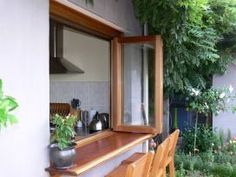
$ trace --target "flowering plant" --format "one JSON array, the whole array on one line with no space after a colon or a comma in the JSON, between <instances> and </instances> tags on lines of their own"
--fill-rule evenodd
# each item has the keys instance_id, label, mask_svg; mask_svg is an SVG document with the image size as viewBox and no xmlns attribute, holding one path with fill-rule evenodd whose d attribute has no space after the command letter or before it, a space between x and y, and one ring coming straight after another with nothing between
<instances>
[{"instance_id":1,"label":"flowering plant","mask_svg":"<svg viewBox=\"0 0 236 177\"><path fill-rule=\"evenodd\" d=\"M229 95L231 94L233 90L232 86L228 87L230 88L225 88L221 89L211 88L207 90L203 91L197 90L199 89L193 89L195 88L188 89L188 95L189 93L188 99L187 110L192 111L194 111L198 113L203 114L207 116L211 113L217 115L221 112L226 110L228 108L226 105L226 101L228 102L235 96Z\"/></svg>"},{"instance_id":2,"label":"flowering plant","mask_svg":"<svg viewBox=\"0 0 236 177\"><path fill-rule=\"evenodd\" d=\"M187 89L188 96L187 100L188 98L187 110L191 111L195 111L196 113L194 139L194 147L193 152L197 151L196 146L197 130L198 120L198 116L199 114L203 114L206 116L210 116L208 115L212 113L216 115L217 115L221 112L227 110L228 106L226 104L226 100L228 103L231 99L236 97L232 95L231 95L233 88L231 85L229 88L225 88L221 89L211 88L204 91L201 91L197 89L191 88ZM235 106L232 108L236 110Z\"/></svg>"},{"instance_id":3,"label":"flowering plant","mask_svg":"<svg viewBox=\"0 0 236 177\"><path fill-rule=\"evenodd\" d=\"M232 138L234 139L229 140L229 143L228 141L226 148L227 146L227 151L228 151L232 154L230 155L235 154L236 154L236 137Z\"/></svg>"}]
</instances>

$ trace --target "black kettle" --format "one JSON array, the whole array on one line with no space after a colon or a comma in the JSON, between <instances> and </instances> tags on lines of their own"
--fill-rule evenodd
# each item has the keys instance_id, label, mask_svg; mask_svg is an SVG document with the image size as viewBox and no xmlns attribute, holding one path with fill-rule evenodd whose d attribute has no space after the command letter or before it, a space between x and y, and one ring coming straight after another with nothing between
<instances>
[{"instance_id":1,"label":"black kettle","mask_svg":"<svg viewBox=\"0 0 236 177\"><path fill-rule=\"evenodd\" d=\"M109 114L107 113L100 113L99 116L100 121L101 119L102 125L102 129L105 130L103 129L108 129L109 127Z\"/></svg>"},{"instance_id":2,"label":"black kettle","mask_svg":"<svg viewBox=\"0 0 236 177\"><path fill-rule=\"evenodd\" d=\"M94 116L92 121L91 122L89 126L89 132L92 133L100 131L103 129L103 124L99 117L99 113L97 111L95 115L96 116Z\"/></svg>"}]
</instances>

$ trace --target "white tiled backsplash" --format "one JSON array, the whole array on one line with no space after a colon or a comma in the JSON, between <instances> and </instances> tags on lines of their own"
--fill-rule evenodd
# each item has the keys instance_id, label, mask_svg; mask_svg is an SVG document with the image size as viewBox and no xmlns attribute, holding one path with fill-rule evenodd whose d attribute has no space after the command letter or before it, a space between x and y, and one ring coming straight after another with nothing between
<instances>
[{"instance_id":1,"label":"white tiled backsplash","mask_svg":"<svg viewBox=\"0 0 236 177\"><path fill-rule=\"evenodd\" d=\"M85 110L89 110L94 109L100 112L104 112L109 113L110 111L110 83L106 81L93 81L95 82L87 81L50 81L50 102L61 103L61 102L66 103L70 103L73 98L79 99L81 102L81 109Z\"/></svg>"}]
</instances>

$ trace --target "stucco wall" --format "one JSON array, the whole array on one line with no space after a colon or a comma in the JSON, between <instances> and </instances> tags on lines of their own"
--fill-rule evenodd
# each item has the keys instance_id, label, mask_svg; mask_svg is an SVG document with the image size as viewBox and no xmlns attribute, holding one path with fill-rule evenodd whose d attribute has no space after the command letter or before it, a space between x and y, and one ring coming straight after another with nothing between
<instances>
[{"instance_id":1,"label":"stucco wall","mask_svg":"<svg viewBox=\"0 0 236 177\"><path fill-rule=\"evenodd\" d=\"M234 114L230 111L219 114L218 116L214 116L213 121L213 126L219 129L220 128L224 129L226 134L228 129L231 130L232 135L236 136L236 114ZM216 87L229 87L231 84L234 89L233 94L235 94L236 92L236 77L235 79L236 73L236 65L234 65L232 64L224 75L220 76L214 76L213 81L213 86ZM226 104L232 105L236 105L236 100Z\"/></svg>"},{"instance_id":2,"label":"stucco wall","mask_svg":"<svg viewBox=\"0 0 236 177\"><path fill-rule=\"evenodd\" d=\"M11 177L45 177L49 175L43 169L48 166L48 155L47 146L49 142L49 65L48 59L49 55L49 23L48 0L13 0L9 1L1 1L0 4L0 42L1 61L0 68L0 77L4 82L4 87L5 93L14 96L18 101L20 106L15 115L19 118L19 123L8 128L1 130L0 135L0 168L1 172L0 176ZM110 20L119 25L127 30L129 34L140 34L141 30L137 21L134 19L131 0L128 1L124 0L112 0L110 1L103 0L97 1L91 9L101 16ZM140 145L127 153L113 159L111 164L108 162L91 170L87 173L82 175L92 177L92 175L98 177L103 175L119 164L122 159L126 158L134 152L142 150L142 146Z\"/></svg>"},{"instance_id":3,"label":"stucco wall","mask_svg":"<svg viewBox=\"0 0 236 177\"><path fill-rule=\"evenodd\" d=\"M43 170L48 164L47 146L49 141L49 109L48 105L49 101L49 65L48 67L49 45L48 37L49 25L48 0L13 0L9 1L0 1L0 62L0 77L4 83L4 90L6 94L14 96L19 101L19 107L15 114L19 120L18 124L9 127L0 131L0 177L45 177L49 175Z\"/></svg>"},{"instance_id":4,"label":"stucco wall","mask_svg":"<svg viewBox=\"0 0 236 177\"><path fill-rule=\"evenodd\" d=\"M133 9L132 0L98 0L100 1L94 0L94 4L93 6L89 4L85 5L85 1L81 0L67 0L96 14L109 21L121 27L126 30L126 35L140 35L142 32L139 22L135 18Z\"/></svg>"}]
</instances>

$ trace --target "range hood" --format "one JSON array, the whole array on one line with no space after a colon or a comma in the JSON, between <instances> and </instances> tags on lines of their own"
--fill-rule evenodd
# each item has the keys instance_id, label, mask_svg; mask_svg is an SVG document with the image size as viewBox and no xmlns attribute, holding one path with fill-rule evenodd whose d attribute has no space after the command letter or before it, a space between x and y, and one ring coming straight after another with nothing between
<instances>
[{"instance_id":1,"label":"range hood","mask_svg":"<svg viewBox=\"0 0 236 177\"><path fill-rule=\"evenodd\" d=\"M58 22L50 21L50 59L49 57L50 63L50 74L55 74L74 73L84 73L84 71L80 68L65 58L63 56L63 25L56 23Z\"/></svg>"},{"instance_id":2,"label":"range hood","mask_svg":"<svg viewBox=\"0 0 236 177\"><path fill-rule=\"evenodd\" d=\"M84 71L66 59L61 57L54 57L50 58L50 74L71 73L84 73Z\"/></svg>"}]
</instances>

